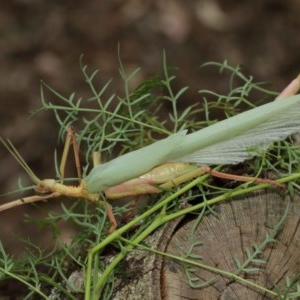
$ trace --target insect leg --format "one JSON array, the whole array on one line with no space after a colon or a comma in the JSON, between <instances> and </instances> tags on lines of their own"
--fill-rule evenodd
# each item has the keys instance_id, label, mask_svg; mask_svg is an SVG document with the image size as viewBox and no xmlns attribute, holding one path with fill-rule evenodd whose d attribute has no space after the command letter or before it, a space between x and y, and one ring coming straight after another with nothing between
<instances>
[{"instance_id":1,"label":"insect leg","mask_svg":"<svg viewBox=\"0 0 300 300\"><path fill-rule=\"evenodd\" d=\"M67 134L64 147L62 156L59 170L63 181L65 173L65 167L71 143L73 144L73 148L75 160L75 163L77 171L79 181L80 183L82 179L81 170L79 156L79 150L76 138L74 127L70 126L67 129Z\"/></svg>"},{"instance_id":2,"label":"insect leg","mask_svg":"<svg viewBox=\"0 0 300 300\"><path fill-rule=\"evenodd\" d=\"M210 174L213 176L220 178L246 182L263 183L269 183L278 187L285 189L286 187L285 185L280 183L275 180L247 176L243 176L225 173L213 170L210 170Z\"/></svg>"},{"instance_id":3,"label":"insect leg","mask_svg":"<svg viewBox=\"0 0 300 300\"><path fill-rule=\"evenodd\" d=\"M277 100L289 97L295 95L300 89L300 73L277 97L276 100Z\"/></svg>"}]
</instances>

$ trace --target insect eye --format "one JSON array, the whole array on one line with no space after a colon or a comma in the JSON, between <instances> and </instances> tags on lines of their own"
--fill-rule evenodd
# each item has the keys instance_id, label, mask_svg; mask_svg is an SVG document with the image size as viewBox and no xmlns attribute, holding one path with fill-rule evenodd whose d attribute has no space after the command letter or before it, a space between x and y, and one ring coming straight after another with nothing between
<instances>
[{"instance_id":1,"label":"insect eye","mask_svg":"<svg viewBox=\"0 0 300 300\"><path fill-rule=\"evenodd\" d=\"M44 182L40 182L35 188L35 190L39 193L45 193L49 192L47 186Z\"/></svg>"},{"instance_id":2,"label":"insect eye","mask_svg":"<svg viewBox=\"0 0 300 300\"><path fill-rule=\"evenodd\" d=\"M45 189L45 187L43 183L41 183L35 187L35 190L40 193L44 193L43 192Z\"/></svg>"}]
</instances>

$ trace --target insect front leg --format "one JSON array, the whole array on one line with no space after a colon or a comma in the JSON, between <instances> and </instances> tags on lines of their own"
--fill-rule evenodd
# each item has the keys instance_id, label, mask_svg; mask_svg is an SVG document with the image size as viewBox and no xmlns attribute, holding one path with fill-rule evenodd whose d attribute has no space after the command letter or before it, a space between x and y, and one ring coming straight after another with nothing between
<instances>
[{"instance_id":1,"label":"insect front leg","mask_svg":"<svg viewBox=\"0 0 300 300\"><path fill-rule=\"evenodd\" d=\"M72 142L75 161L76 168L79 181L80 183L82 179L80 162L79 155L79 149L76 137L75 131L72 125L67 128L67 134L65 142L62 156L59 170L63 181L65 174L65 167L69 151Z\"/></svg>"},{"instance_id":2,"label":"insect front leg","mask_svg":"<svg viewBox=\"0 0 300 300\"><path fill-rule=\"evenodd\" d=\"M43 196L36 195L34 196L25 197L11 201L7 203L0 205L0 211L4 211L21 205L32 203L40 201L43 201L61 196L61 194L59 193L53 192L53 193Z\"/></svg>"}]
</instances>

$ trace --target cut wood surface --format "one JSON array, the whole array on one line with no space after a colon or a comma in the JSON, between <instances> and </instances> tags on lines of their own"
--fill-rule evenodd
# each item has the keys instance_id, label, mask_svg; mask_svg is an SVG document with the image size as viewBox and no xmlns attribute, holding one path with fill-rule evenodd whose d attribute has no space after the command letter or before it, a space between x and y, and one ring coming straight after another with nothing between
<instances>
[{"instance_id":1,"label":"cut wood surface","mask_svg":"<svg viewBox=\"0 0 300 300\"><path fill-rule=\"evenodd\" d=\"M299 226L300 208L300 199L298 195L292 198L280 196L277 192L261 192L241 198L228 201L214 207L215 214L211 214L204 216L194 231L195 219L189 219L179 220L164 227L153 235L147 242L152 248L182 257L186 257L194 261L217 269L235 274L259 286L275 292L284 293L287 288L287 278L292 282L299 282L300 266L299 248L300 244L300 230ZM129 273L125 283L124 278L119 278L114 299L162 299L166 300L193 299L279 299L276 296L250 285L218 273L194 266L189 266L194 270L192 276L198 280L193 281L194 289L188 283L186 271L180 262L175 260L150 253L143 250L136 250L129 255L125 263ZM239 272L235 258L246 268L259 268L256 272L251 273ZM202 258L195 259L186 256L192 241L199 242L193 249L192 254ZM247 259L246 248L252 256L252 262ZM255 247L259 248L261 252L254 255ZM254 259L263 261L266 263L255 263ZM269 242L265 242L267 234L269 235ZM289 292L293 291L294 285ZM273 243L270 237L274 238Z\"/></svg>"}]
</instances>

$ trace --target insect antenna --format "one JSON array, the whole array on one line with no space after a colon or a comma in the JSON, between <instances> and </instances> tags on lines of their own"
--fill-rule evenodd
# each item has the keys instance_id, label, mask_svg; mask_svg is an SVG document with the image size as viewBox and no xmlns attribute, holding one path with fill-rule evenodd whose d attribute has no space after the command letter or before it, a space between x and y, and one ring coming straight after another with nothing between
<instances>
[{"instance_id":1,"label":"insect antenna","mask_svg":"<svg viewBox=\"0 0 300 300\"><path fill-rule=\"evenodd\" d=\"M0 139L1 142L4 146L11 154L28 175L33 182L34 184L38 184L41 180L37 177L28 165L24 160L20 154L17 150L13 145L10 140L7 140L7 143L1 136Z\"/></svg>"}]
</instances>

